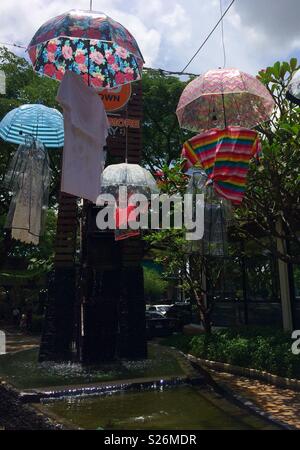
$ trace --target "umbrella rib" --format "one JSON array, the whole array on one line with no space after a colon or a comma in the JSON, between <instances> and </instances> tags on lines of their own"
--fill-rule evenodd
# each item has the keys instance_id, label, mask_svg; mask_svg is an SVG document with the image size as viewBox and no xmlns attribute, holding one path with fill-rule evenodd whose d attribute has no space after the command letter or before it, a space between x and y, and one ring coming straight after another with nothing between
<instances>
[{"instance_id":1,"label":"umbrella rib","mask_svg":"<svg viewBox=\"0 0 300 450\"><path fill-rule=\"evenodd\" d=\"M8 130L6 135L8 139L10 133L13 126L13 120L12 120L11 120L9 125L8 126ZM15 111L15 115L14 113L13 118L14 120L15 117L18 113L18 111Z\"/></svg>"},{"instance_id":2,"label":"umbrella rib","mask_svg":"<svg viewBox=\"0 0 300 450\"><path fill-rule=\"evenodd\" d=\"M28 108L20 107L8 113L8 118L2 119L6 122L0 130L0 133L4 141L16 144L24 144L25 136L30 136L37 140L39 140L46 145L53 148L56 148L62 145L64 138L63 121L58 111L52 108L48 108L42 105L22 105ZM55 113L55 117L53 117L53 113ZM12 116L9 114L13 112Z\"/></svg>"}]
</instances>

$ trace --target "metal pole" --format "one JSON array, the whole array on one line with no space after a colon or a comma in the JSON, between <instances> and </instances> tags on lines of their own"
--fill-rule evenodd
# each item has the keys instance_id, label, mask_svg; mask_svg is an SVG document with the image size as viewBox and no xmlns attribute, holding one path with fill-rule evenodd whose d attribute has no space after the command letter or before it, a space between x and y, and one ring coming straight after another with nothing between
<instances>
[{"instance_id":1,"label":"metal pole","mask_svg":"<svg viewBox=\"0 0 300 450\"><path fill-rule=\"evenodd\" d=\"M92 11L93 5L93 0L90 0L90 11Z\"/></svg>"},{"instance_id":2,"label":"metal pole","mask_svg":"<svg viewBox=\"0 0 300 450\"><path fill-rule=\"evenodd\" d=\"M244 323L247 327L249 324L248 301L247 282L247 275L246 262L245 257L246 259L245 252L245 246L243 240L241 243L241 255L240 261L242 273L242 283L243 293L244 313Z\"/></svg>"},{"instance_id":3,"label":"metal pole","mask_svg":"<svg viewBox=\"0 0 300 450\"><path fill-rule=\"evenodd\" d=\"M289 267L288 263L278 258L279 274L280 287L281 295L282 315L283 319L283 326L284 330L288 332L294 330L293 322L293 318L291 300L291 295ZM280 218L277 223L276 228L277 233L280 237L277 238L277 248L278 252L284 255L288 255L287 248L287 242L282 219Z\"/></svg>"},{"instance_id":4,"label":"metal pole","mask_svg":"<svg viewBox=\"0 0 300 450\"><path fill-rule=\"evenodd\" d=\"M225 97L223 92L222 95L222 101L223 105L224 117L224 127L227 128L227 121L226 114L225 101Z\"/></svg>"}]
</instances>

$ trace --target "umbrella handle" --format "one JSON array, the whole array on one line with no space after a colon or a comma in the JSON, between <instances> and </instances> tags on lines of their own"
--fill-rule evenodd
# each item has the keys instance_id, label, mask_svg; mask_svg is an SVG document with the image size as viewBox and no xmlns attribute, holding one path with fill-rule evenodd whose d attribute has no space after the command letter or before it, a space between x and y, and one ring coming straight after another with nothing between
<instances>
[{"instance_id":1,"label":"umbrella handle","mask_svg":"<svg viewBox=\"0 0 300 450\"><path fill-rule=\"evenodd\" d=\"M88 40L88 86L90 86L91 85L90 80L90 40Z\"/></svg>"},{"instance_id":2,"label":"umbrella handle","mask_svg":"<svg viewBox=\"0 0 300 450\"><path fill-rule=\"evenodd\" d=\"M226 116L225 101L225 97L223 92L222 95L223 108L224 116L224 123L226 129L227 127L227 120Z\"/></svg>"}]
</instances>

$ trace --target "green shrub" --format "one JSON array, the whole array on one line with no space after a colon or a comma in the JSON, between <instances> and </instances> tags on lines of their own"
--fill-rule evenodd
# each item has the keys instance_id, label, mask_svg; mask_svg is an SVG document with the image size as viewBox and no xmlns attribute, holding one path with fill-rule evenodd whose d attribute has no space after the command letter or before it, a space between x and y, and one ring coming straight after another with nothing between
<instances>
[{"instance_id":1,"label":"green shrub","mask_svg":"<svg viewBox=\"0 0 300 450\"><path fill-rule=\"evenodd\" d=\"M230 364L245 367L249 362L250 344L248 340L244 338L237 338L228 342L226 349L226 361Z\"/></svg>"},{"instance_id":2,"label":"green shrub","mask_svg":"<svg viewBox=\"0 0 300 450\"><path fill-rule=\"evenodd\" d=\"M192 353L197 357L214 361L228 363L237 366L251 368L272 373L284 377L300 379L300 356L293 355L291 351L292 342L290 334L285 333L281 330L275 329L268 327L243 327L241 328L233 328L221 330L210 335L203 335L192 337L178 335L173 341L172 345L179 348L183 351Z\"/></svg>"},{"instance_id":3,"label":"green shrub","mask_svg":"<svg viewBox=\"0 0 300 450\"><path fill-rule=\"evenodd\" d=\"M200 357L204 359L207 359L208 355L208 347L210 343L210 339L204 335L200 335L202 336L197 336L192 338L190 343L191 351L195 356Z\"/></svg>"},{"instance_id":4,"label":"green shrub","mask_svg":"<svg viewBox=\"0 0 300 450\"><path fill-rule=\"evenodd\" d=\"M191 337L180 334L175 334L169 337L168 337L162 341L162 345L173 347L174 347L181 351L185 353L189 353L191 350Z\"/></svg>"}]
</instances>

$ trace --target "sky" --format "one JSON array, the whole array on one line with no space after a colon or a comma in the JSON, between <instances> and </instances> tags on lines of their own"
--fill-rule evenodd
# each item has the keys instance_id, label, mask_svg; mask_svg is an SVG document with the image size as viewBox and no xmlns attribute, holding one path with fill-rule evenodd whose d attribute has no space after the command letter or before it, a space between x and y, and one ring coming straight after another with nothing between
<instances>
[{"instance_id":1,"label":"sky","mask_svg":"<svg viewBox=\"0 0 300 450\"><path fill-rule=\"evenodd\" d=\"M142 51L147 67L160 68L173 71L181 71L220 18L220 1L224 11L231 0L93 0L93 9L107 14L124 25L136 38ZM300 0L236 0L234 5L224 20L224 29L226 53L226 67L235 67L253 74L279 60L287 60L294 56L300 58L300 27L299 23L300 7ZM16 43L27 46L37 29L48 19L71 9L89 9L90 0L0 0L0 15L1 19L0 42ZM220 26L188 69L189 72L198 74L223 66L223 52L221 36ZM10 48L14 52L24 55L22 51Z\"/></svg>"}]
</instances>

